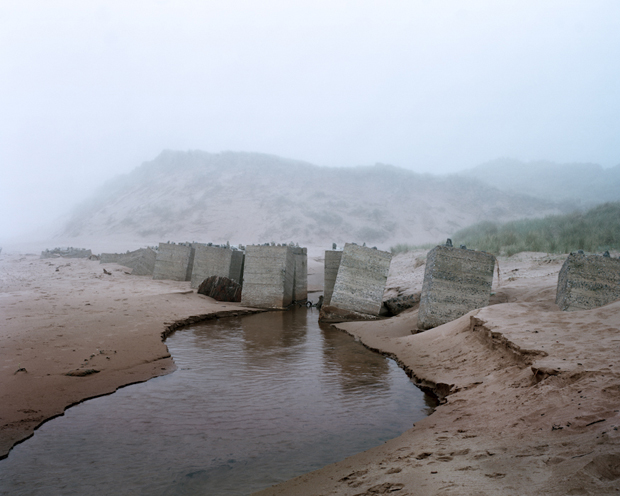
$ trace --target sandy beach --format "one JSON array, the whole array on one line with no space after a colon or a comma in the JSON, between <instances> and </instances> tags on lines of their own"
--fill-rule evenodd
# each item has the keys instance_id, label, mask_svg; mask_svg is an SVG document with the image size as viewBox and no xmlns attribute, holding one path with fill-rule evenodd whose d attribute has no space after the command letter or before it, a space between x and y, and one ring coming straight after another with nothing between
<instances>
[{"instance_id":1,"label":"sandy beach","mask_svg":"<svg viewBox=\"0 0 620 496\"><path fill-rule=\"evenodd\" d=\"M401 495L590 494L616 494L620 489L620 336L620 302L589 311L560 312L554 302L557 274L565 257L529 252L500 260L500 278L495 279L491 305L438 328L415 334L418 311L414 308L388 320L337 325L371 348L395 358L423 389L431 391L442 400L436 411L397 438L371 450L265 490L258 494L343 495L397 494ZM161 334L187 322L251 310L227 303L219 303L190 291L188 282L161 281L130 275L125 267L77 259L40 259L35 255L3 254L0 259L0 376L0 456L5 457L13 445L28 438L37 426L80 401L111 392L122 386L171 372L175 368ZM424 270L424 251L394 257L386 296L420 292Z\"/></svg>"}]
</instances>

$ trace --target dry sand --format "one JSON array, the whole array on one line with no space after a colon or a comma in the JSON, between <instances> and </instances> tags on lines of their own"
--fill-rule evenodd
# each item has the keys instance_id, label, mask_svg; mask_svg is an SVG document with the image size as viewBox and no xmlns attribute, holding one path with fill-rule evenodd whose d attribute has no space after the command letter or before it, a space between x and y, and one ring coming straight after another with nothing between
<instances>
[{"instance_id":1,"label":"dry sand","mask_svg":"<svg viewBox=\"0 0 620 496\"><path fill-rule=\"evenodd\" d=\"M338 324L369 347L395 357L420 385L435 391L443 400L434 413L399 437L383 445L259 493L263 495L367 495L384 494L407 495L586 495L619 494L620 486L620 302L590 311L560 312L554 303L558 272L565 257L548 257L543 254L521 254L500 261L501 279L495 281L494 305L472 312L454 322L414 335L418 311L413 309L391 319L379 322ZM424 266L419 263L425 254L414 253L396 258L389 282L390 294L420 291Z\"/></svg>"},{"instance_id":2,"label":"dry sand","mask_svg":"<svg viewBox=\"0 0 620 496\"><path fill-rule=\"evenodd\" d=\"M262 494L324 495L331 494L354 495L392 494L405 495L448 494L458 495L539 494L570 495L618 494L620 483L620 301L588 312L560 312L554 304L557 275L564 257L548 257L543 254L522 254L500 261L501 280L496 280L492 305L436 329L413 335L417 318L415 308L387 321L338 325L370 347L395 357L423 387L433 390L444 402L430 415L401 436L378 447L266 490ZM0 455L5 456L12 445L28 437L45 420L62 413L66 407L87 398L111 392L118 387L170 372L175 367L161 338L167 327L192 315L242 311L241 307L220 303L189 292L188 284L127 275L123 267L84 260L39 260L37 256L0 255L0 419ZM388 296L411 293L421 290L424 252L395 257L389 281ZM101 371L84 377L66 376L67 371L89 369ZM321 259L313 256L313 269ZM113 274L105 276L103 266Z\"/></svg>"}]
</instances>

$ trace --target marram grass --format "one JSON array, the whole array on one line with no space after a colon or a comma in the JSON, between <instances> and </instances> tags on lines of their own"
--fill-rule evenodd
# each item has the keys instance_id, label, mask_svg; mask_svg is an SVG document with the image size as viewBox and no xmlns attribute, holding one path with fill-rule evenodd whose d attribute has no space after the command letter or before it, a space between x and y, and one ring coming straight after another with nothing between
<instances>
[{"instance_id":1,"label":"marram grass","mask_svg":"<svg viewBox=\"0 0 620 496\"><path fill-rule=\"evenodd\" d=\"M620 249L620 201L600 205L585 212L577 212L565 215L558 215L537 219L526 219L500 224L489 222L482 222L456 232L452 237L454 246L465 245L469 248L506 256L525 251L531 251L551 253L567 253L581 249L587 252L597 252Z\"/></svg>"}]
</instances>

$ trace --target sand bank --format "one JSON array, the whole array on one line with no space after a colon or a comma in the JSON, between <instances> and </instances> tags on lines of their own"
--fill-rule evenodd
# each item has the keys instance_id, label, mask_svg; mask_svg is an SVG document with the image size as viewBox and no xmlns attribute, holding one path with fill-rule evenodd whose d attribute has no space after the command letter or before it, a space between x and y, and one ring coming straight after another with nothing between
<instances>
[{"instance_id":1,"label":"sand bank","mask_svg":"<svg viewBox=\"0 0 620 496\"><path fill-rule=\"evenodd\" d=\"M365 345L395 357L422 387L434 390L443 402L434 413L397 438L368 451L258 493L265 495L363 495L386 494L411 495L481 495L516 494L583 495L618 494L620 487L620 302L589 311L560 312L554 303L557 274L564 257L548 257L543 254L522 254L500 261L501 279L495 281L493 305L473 312L453 322L413 336L418 316L415 309L381 322L339 324L340 328L359 338ZM422 254L411 254L399 258L389 282L391 293L413 292L421 287L423 268L419 261Z\"/></svg>"},{"instance_id":2,"label":"sand bank","mask_svg":"<svg viewBox=\"0 0 620 496\"><path fill-rule=\"evenodd\" d=\"M179 325L213 317L254 311L228 303L220 303L191 291L188 282L157 281L145 276L131 276L127 268L114 264L101 265L96 261L80 259L52 259L40 260L38 256L1 254L0 263L0 458L6 457L12 446L30 437L37 426L49 419L62 414L66 408L83 400L112 392L124 385L143 381L174 371L175 365L161 336ZM112 275L103 273L103 267Z\"/></svg>"}]
</instances>

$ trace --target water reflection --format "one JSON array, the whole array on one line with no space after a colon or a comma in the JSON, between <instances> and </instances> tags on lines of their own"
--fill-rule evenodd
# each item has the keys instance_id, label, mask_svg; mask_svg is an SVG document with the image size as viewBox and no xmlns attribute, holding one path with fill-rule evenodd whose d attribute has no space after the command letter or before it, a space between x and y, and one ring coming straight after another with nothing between
<instances>
[{"instance_id":1,"label":"water reflection","mask_svg":"<svg viewBox=\"0 0 620 496\"><path fill-rule=\"evenodd\" d=\"M329 325L321 324L320 328L323 339L324 366L327 370L326 377L337 377L344 391L352 392L365 390L365 388L390 388L388 377L389 371L389 362L381 355L377 353L370 353L362 346L351 346L351 336Z\"/></svg>"},{"instance_id":2,"label":"water reflection","mask_svg":"<svg viewBox=\"0 0 620 496\"><path fill-rule=\"evenodd\" d=\"M244 322L243 328L244 334L244 347L249 358L259 358L273 354L288 354L293 349L302 345L305 341L308 330L307 325L307 319L308 311L304 308L296 308L288 311L279 311L263 313L250 316Z\"/></svg>"},{"instance_id":3,"label":"water reflection","mask_svg":"<svg viewBox=\"0 0 620 496\"><path fill-rule=\"evenodd\" d=\"M427 414L423 394L416 389L394 362L370 351L339 330L318 327L316 312L302 308L289 312L273 312L240 318L225 319L175 333L167 342L179 369L173 374L119 390L113 395L89 401L68 410L65 415L42 426L32 439L16 447L5 461L0 461L0 494L23 495L36 494L227 495L246 494L331 463L397 436Z\"/></svg>"}]
</instances>

